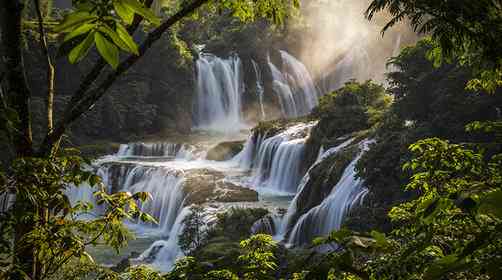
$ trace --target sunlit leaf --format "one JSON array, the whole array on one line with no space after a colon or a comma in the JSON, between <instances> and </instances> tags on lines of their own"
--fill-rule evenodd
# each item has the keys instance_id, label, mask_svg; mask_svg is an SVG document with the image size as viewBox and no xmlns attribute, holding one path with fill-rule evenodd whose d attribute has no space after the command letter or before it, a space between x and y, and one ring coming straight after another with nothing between
<instances>
[{"instance_id":1,"label":"sunlit leaf","mask_svg":"<svg viewBox=\"0 0 502 280\"><path fill-rule=\"evenodd\" d=\"M94 40L96 44L98 51L101 55L112 67L112 68L116 69L119 63L119 52L116 46L107 39L99 32L95 32Z\"/></svg>"}]
</instances>

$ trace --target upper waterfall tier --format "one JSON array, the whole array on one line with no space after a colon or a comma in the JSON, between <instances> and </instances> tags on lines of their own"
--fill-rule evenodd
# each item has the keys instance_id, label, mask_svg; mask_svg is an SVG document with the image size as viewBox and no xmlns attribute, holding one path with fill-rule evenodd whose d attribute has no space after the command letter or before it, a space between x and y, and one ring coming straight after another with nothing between
<instances>
[{"instance_id":1,"label":"upper waterfall tier","mask_svg":"<svg viewBox=\"0 0 502 280\"><path fill-rule=\"evenodd\" d=\"M285 51L280 51L282 63L282 68L280 69L270 61L270 56L268 59L268 63L272 74L273 82L273 88L278 97L283 115L288 118L302 116L309 114L314 107L318 105L319 93L316 89L310 74L304 64L294 57Z\"/></svg>"},{"instance_id":2,"label":"upper waterfall tier","mask_svg":"<svg viewBox=\"0 0 502 280\"><path fill-rule=\"evenodd\" d=\"M193 118L196 129L217 131L222 132L236 132L246 127L242 119L242 96L244 88L241 59L236 55L232 55L226 59L219 58L214 55L205 53L201 53L199 58L196 63L197 78L196 99Z\"/></svg>"}]
</instances>

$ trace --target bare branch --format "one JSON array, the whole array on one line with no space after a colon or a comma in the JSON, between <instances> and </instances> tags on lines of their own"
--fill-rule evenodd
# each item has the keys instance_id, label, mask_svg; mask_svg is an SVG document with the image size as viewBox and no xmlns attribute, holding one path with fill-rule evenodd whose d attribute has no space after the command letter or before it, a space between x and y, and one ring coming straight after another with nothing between
<instances>
[{"instance_id":1,"label":"bare branch","mask_svg":"<svg viewBox=\"0 0 502 280\"><path fill-rule=\"evenodd\" d=\"M40 0L33 0L35 7L38 20L38 25L40 37L41 46L47 63L47 98L46 102L47 108L47 127L48 133L51 133L53 129L53 116L54 94L55 70L49 53L46 35L45 30L43 24L43 18L40 7Z\"/></svg>"}]
</instances>

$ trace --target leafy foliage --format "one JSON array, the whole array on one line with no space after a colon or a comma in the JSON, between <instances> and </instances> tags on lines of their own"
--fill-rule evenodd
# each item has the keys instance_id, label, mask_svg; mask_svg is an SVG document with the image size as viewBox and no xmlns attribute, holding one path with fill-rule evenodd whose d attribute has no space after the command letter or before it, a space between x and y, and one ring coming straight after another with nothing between
<instances>
[{"instance_id":1,"label":"leafy foliage","mask_svg":"<svg viewBox=\"0 0 502 280\"><path fill-rule=\"evenodd\" d=\"M370 20L375 14L381 11L388 11L392 16L382 32L387 30L398 23L407 19L416 32L430 34L434 42L434 46L427 55L438 65L443 61L450 62L454 60L474 67L477 78L470 81L468 85L473 89L483 89L493 93L497 87L502 86L502 53L499 47L502 42L502 7L500 1L492 0L471 1L467 0L448 0L444 1L424 0L373 0L365 14Z\"/></svg>"},{"instance_id":2,"label":"leafy foliage","mask_svg":"<svg viewBox=\"0 0 502 280\"><path fill-rule=\"evenodd\" d=\"M204 208L199 205L192 205L190 208L190 214L186 216L183 221L184 227L182 233L180 235L178 243L181 249L187 254L195 250L205 244L206 241L205 218Z\"/></svg>"},{"instance_id":3,"label":"leafy foliage","mask_svg":"<svg viewBox=\"0 0 502 280\"><path fill-rule=\"evenodd\" d=\"M336 138L353 132L367 129L373 126L382 118L383 112L387 109L390 104L392 99L387 93L383 86L376 84L370 80L363 83L359 83L352 79L341 88L329 94L325 95L320 99L319 106L315 108L312 114L314 116L320 118L320 122L316 129L316 133L321 133L321 135Z\"/></svg>"},{"instance_id":4,"label":"leafy foliage","mask_svg":"<svg viewBox=\"0 0 502 280\"><path fill-rule=\"evenodd\" d=\"M7 278L19 272L23 263L18 261L10 262L11 258L16 260L16 251L22 248L33 248L36 260L44 264L39 275L40 279L47 279L59 272L68 264L75 261L92 264L94 260L86 250L86 246L94 245L103 243L111 246L117 250L125 245L132 236L122 223L124 219L139 219L149 222L154 222L153 218L149 215L140 211L137 202L148 200L149 194L140 192L133 194L120 192L113 194L107 194L100 178L90 171L85 171L86 162L77 156L67 155L52 159L30 158L22 158L14 161L7 175L2 175L0 185L0 196L15 197L15 203L4 205L7 210L1 213L2 223L0 238L1 275ZM98 210L102 210L101 214L93 219L84 219L84 215L93 215L99 211L93 211L94 205L84 202L78 202L72 205L65 193L71 188L76 188L86 184L97 189L94 194L96 198ZM27 222L35 226L30 231L24 234L22 239L12 239L17 226L26 224Z\"/></svg>"}]
</instances>

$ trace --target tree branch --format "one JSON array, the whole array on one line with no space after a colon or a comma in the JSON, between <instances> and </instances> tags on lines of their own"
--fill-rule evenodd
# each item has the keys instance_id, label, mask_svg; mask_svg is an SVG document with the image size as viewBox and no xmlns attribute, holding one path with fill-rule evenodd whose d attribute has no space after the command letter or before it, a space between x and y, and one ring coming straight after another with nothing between
<instances>
[{"instance_id":1,"label":"tree branch","mask_svg":"<svg viewBox=\"0 0 502 280\"><path fill-rule=\"evenodd\" d=\"M97 79L107 64L105 60L101 56L89 72L84 78L81 82L78 89L72 96L70 101L67 106L65 110L65 114L70 112L76 104L78 104L83 97L85 93L89 90L92 85ZM138 28L143 20L143 17L137 14L136 14L131 25L127 29L131 37ZM147 8L150 8L154 0L146 0L144 4Z\"/></svg>"},{"instance_id":2,"label":"tree branch","mask_svg":"<svg viewBox=\"0 0 502 280\"><path fill-rule=\"evenodd\" d=\"M39 155L45 155L50 153L54 145L59 142L67 127L71 124L87 111L100 99L119 77L135 64L151 47L156 41L160 39L162 34L168 30L173 25L199 8L211 0L195 0L190 4L185 6L179 11L164 22L154 30L150 32L144 42L139 46L139 56L131 55L120 64L114 72L110 73L98 87L91 91L81 98L79 103L65 114L52 133L47 135L42 144L38 152Z\"/></svg>"},{"instance_id":3,"label":"tree branch","mask_svg":"<svg viewBox=\"0 0 502 280\"><path fill-rule=\"evenodd\" d=\"M46 35L45 30L43 24L43 18L42 13L40 7L40 0L33 0L35 7L38 20L38 25L42 50L47 62L47 87L48 85L47 94L47 98L46 102L47 108L47 127L48 133L51 133L53 129L53 111L54 89L55 69L52 62L51 57L49 53Z\"/></svg>"}]
</instances>

